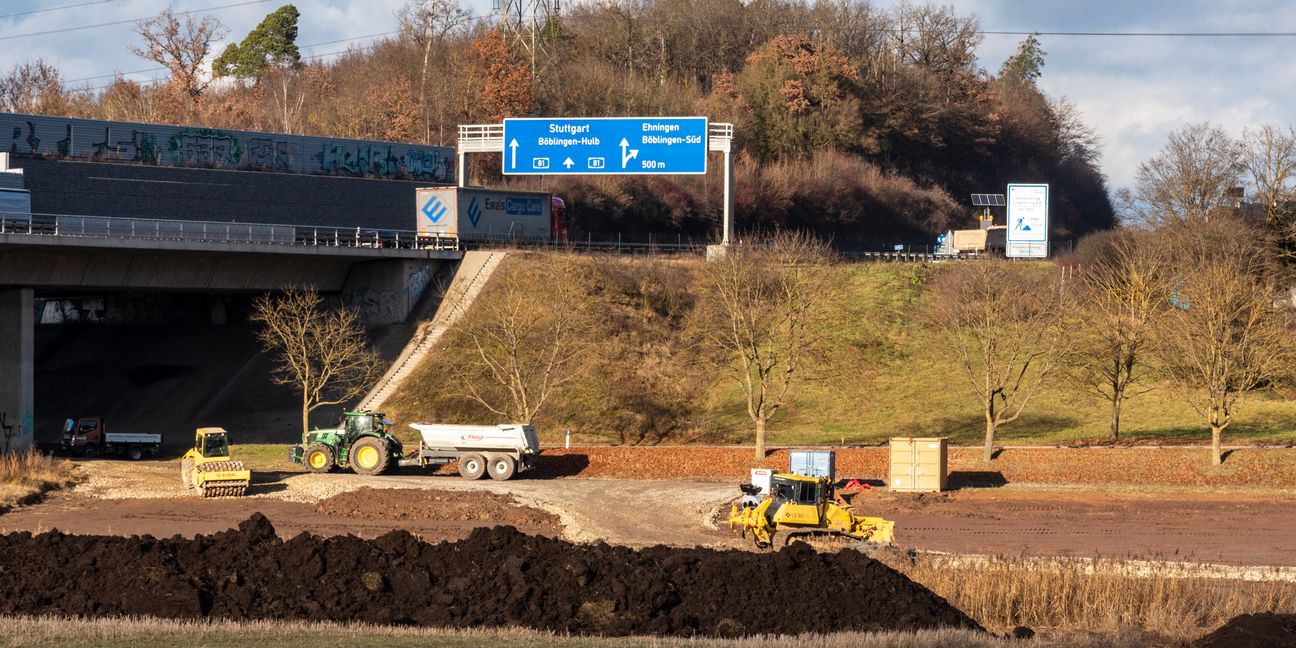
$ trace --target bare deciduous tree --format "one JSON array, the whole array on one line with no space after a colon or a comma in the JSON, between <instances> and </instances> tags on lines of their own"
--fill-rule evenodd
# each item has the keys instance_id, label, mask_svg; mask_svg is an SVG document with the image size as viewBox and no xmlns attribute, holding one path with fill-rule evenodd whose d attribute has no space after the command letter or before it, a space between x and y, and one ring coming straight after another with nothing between
<instances>
[{"instance_id":1,"label":"bare deciduous tree","mask_svg":"<svg viewBox=\"0 0 1296 648\"><path fill-rule=\"evenodd\" d=\"M1158 327L1155 347L1159 362L1169 381L1181 391L1185 400L1211 429L1213 464L1221 464L1221 435L1232 422L1245 395L1290 372L1292 324L1290 311L1274 304L1278 286L1271 263L1272 253L1241 232L1247 231L1239 223L1229 227L1215 227L1205 235L1178 236L1174 250L1177 261L1173 284L1174 304Z\"/></svg>"},{"instance_id":2,"label":"bare deciduous tree","mask_svg":"<svg viewBox=\"0 0 1296 648\"><path fill-rule=\"evenodd\" d=\"M933 323L941 330L982 409L985 429L984 461L992 461L995 436L999 428L1018 419L1030 402L1038 393L1064 353L1067 340L1063 327L1067 294L1061 272L1020 263L985 261L957 265L943 270L934 279L930 313Z\"/></svg>"},{"instance_id":3,"label":"bare deciduous tree","mask_svg":"<svg viewBox=\"0 0 1296 648\"><path fill-rule=\"evenodd\" d=\"M412 0L395 13L403 35L413 40L422 50L422 61L419 80L418 106L423 115L424 141L431 141L431 120L426 101L426 90L428 73L434 48L444 47L450 37L468 32L473 19L471 12L459 4L458 0ZM444 103L438 102L439 107Z\"/></svg>"},{"instance_id":4,"label":"bare deciduous tree","mask_svg":"<svg viewBox=\"0 0 1296 648\"><path fill-rule=\"evenodd\" d=\"M1135 192L1124 197L1125 206L1135 218L1151 226L1205 221L1218 209L1227 205L1227 190L1238 185L1242 170L1240 147L1220 128L1206 122L1187 125L1171 133L1165 147L1154 157L1140 164L1136 173Z\"/></svg>"},{"instance_id":5,"label":"bare deciduous tree","mask_svg":"<svg viewBox=\"0 0 1296 648\"><path fill-rule=\"evenodd\" d=\"M349 308L327 309L317 291L313 287L289 289L278 295L266 294L255 300L251 320L262 324L258 336L266 350L278 353L274 379L278 383L292 386L300 392L303 436L309 429L309 414L320 407L345 403L363 395L382 374L384 364L372 348L356 311Z\"/></svg>"},{"instance_id":6,"label":"bare deciduous tree","mask_svg":"<svg viewBox=\"0 0 1296 648\"><path fill-rule=\"evenodd\" d=\"M204 63L211 52L213 43L223 37L227 31L216 17L205 16L200 19L188 15L182 19L168 8L155 17L141 21L135 27L144 42L143 47L132 46L131 50L134 54L163 66L170 72L172 86L186 97L194 103L212 81L204 72Z\"/></svg>"},{"instance_id":7,"label":"bare deciduous tree","mask_svg":"<svg viewBox=\"0 0 1296 648\"><path fill-rule=\"evenodd\" d=\"M31 62L18 63L6 74L0 78L0 108L7 112L56 115L66 114L69 102L69 94L64 88L60 72L55 66L41 58Z\"/></svg>"},{"instance_id":8,"label":"bare deciduous tree","mask_svg":"<svg viewBox=\"0 0 1296 648\"><path fill-rule=\"evenodd\" d=\"M531 423L542 411L555 391L577 376L585 364L590 315L585 307L584 287L571 279L580 275L572 268L570 259L545 257L546 268L533 262L509 264L492 280L493 287L474 303L472 316L461 332L468 349L464 363L453 369L457 385L463 395L510 422Z\"/></svg>"},{"instance_id":9,"label":"bare deciduous tree","mask_svg":"<svg viewBox=\"0 0 1296 648\"><path fill-rule=\"evenodd\" d=\"M793 383L803 372L803 364L814 355L823 342L819 329L832 286L830 270L834 257L827 245L807 234L779 234L766 245L732 247L723 258L710 262L703 271L702 284L709 316L703 329L706 340L731 357L732 377L743 387L749 416L755 425L755 455L758 460L765 458L767 424L787 401Z\"/></svg>"},{"instance_id":10,"label":"bare deciduous tree","mask_svg":"<svg viewBox=\"0 0 1296 648\"><path fill-rule=\"evenodd\" d=\"M1242 160L1255 200L1261 205L1266 223L1283 241L1283 252L1289 256L1296 254L1296 204L1292 203L1296 195L1296 134L1290 126L1284 130L1271 125L1263 125L1259 129L1245 131L1242 138Z\"/></svg>"},{"instance_id":11,"label":"bare deciduous tree","mask_svg":"<svg viewBox=\"0 0 1296 648\"><path fill-rule=\"evenodd\" d=\"M1169 257L1164 247L1151 243L1150 235L1133 231L1122 231L1113 234L1109 247L1097 258L1082 268L1078 305L1081 310L1078 318L1083 329L1071 358L1070 371L1072 380L1110 403L1110 439L1119 439L1121 408L1125 400L1139 393L1137 386L1147 374L1146 357L1152 333L1169 304Z\"/></svg>"}]
</instances>

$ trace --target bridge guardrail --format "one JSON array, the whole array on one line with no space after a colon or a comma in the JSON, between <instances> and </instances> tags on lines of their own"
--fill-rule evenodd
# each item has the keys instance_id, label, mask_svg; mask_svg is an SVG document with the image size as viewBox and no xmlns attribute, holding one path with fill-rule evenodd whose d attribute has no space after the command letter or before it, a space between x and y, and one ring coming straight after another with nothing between
<instances>
[{"instance_id":1,"label":"bridge guardrail","mask_svg":"<svg viewBox=\"0 0 1296 648\"><path fill-rule=\"evenodd\" d=\"M459 250L459 239L439 236L421 236L413 231L357 227L353 229L291 225L68 215L0 213L0 234L10 233L67 237L105 238L127 240L159 240L243 244L370 248Z\"/></svg>"}]
</instances>

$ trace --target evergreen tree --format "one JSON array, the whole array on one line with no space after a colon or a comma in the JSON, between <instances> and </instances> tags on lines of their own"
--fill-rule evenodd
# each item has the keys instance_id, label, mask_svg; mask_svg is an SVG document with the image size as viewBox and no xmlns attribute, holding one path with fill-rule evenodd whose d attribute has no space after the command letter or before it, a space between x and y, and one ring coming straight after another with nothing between
<instances>
[{"instance_id":1,"label":"evergreen tree","mask_svg":"<svg viewBox=\"0 0 1296 648\"><path fill-rule=\"evenodd\" d=\"M1046 53L1042 48L1036 34L1031 34L1019 44L1017 51L1003 63L1000 73L1000 78L1004 81L1011 84L1033 84L1042 74Z\"/></svg>"},{"instance_id":2,"label":"evergreen tree","mask_svg":"<svg viewBox=\"0 0 1296 648\"><path fill-rule=\"evenodd\" d=\"M259 80L272 68L299 67L301 58L296 42L298 27L299 12L294 5L288 4L267 15L238 45L230 44L213 63L213 76L233 76L238 78Z\"/></svg>"}]
</instances>

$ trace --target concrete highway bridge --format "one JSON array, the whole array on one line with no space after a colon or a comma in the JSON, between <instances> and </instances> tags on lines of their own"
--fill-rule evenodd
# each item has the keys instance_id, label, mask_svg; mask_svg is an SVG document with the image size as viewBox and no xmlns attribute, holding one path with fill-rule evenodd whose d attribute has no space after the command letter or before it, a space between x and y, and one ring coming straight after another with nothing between
<instances>
[{"instance_id":1,"label":"concrete highway bridge","mask_svg":"<svg viewBox=\"0 0 1296 648\"><path fill-rule=\"evenodd\" d=\"M359 309L367 324L380 325L403 321L445 264L457 262L463 255L454 239L418 238L412 231L204 221L34 214L0 216L0 410L11 447L23 447L33 442L34 402L35 327L42 316L37 307L43 295L163 291L217 295L263 292L308 284Z\"/></svg>"}]
</instances>

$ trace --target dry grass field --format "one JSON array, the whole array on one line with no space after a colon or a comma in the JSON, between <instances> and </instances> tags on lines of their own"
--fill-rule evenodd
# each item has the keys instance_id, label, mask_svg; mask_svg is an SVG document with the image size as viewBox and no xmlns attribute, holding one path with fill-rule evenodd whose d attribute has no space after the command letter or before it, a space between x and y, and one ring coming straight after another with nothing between
<instances>
[{"instance_id":1,"label":"dry grass field","mask_svg":"<svg viewBox=\"0 0 1296 648\"><path fill-rule=\"evenodd\" d=\"M242 623L219 621L187 622L151 619L85 619L0 617L0 630L9 646L27 648L45 647L90 648L166 648L182 645L210 648L295 648L299 647L376 648L467 648L485 645L499 648L757 648L773 645L794 648L1135 648L1177 645L1131 631L1114 636L1082 633L1023 641L959 630L922 631L915 633L850 633L780 637L763 636L740 639L678 639L647 637L611 638L565 636L522 629L468 630L415 629L321 623L272 622L267 621Z\"/></svg>"},{"instance_id":2,"label":"dry grass field","mask_svg":"<svg viewBox=\"0 0 1296 648\"><path fill-rule=\"evenodd\" d=\"M1116 636L1132 632L1189 641L1215 629L1237 615L1258 612L1296 613L1296 583L1276 571L1269 575L1263 570L1246 575L1254 581L1196 575L1192 566L1162 561L1137 561L1000 557L972 560L967 557L924 554L913 557L883 551L878 558L942 596L991 631L1006 632L1017 626L1026 626L1045 634L1085 632Z\"/></svg>"}]
</instances>

